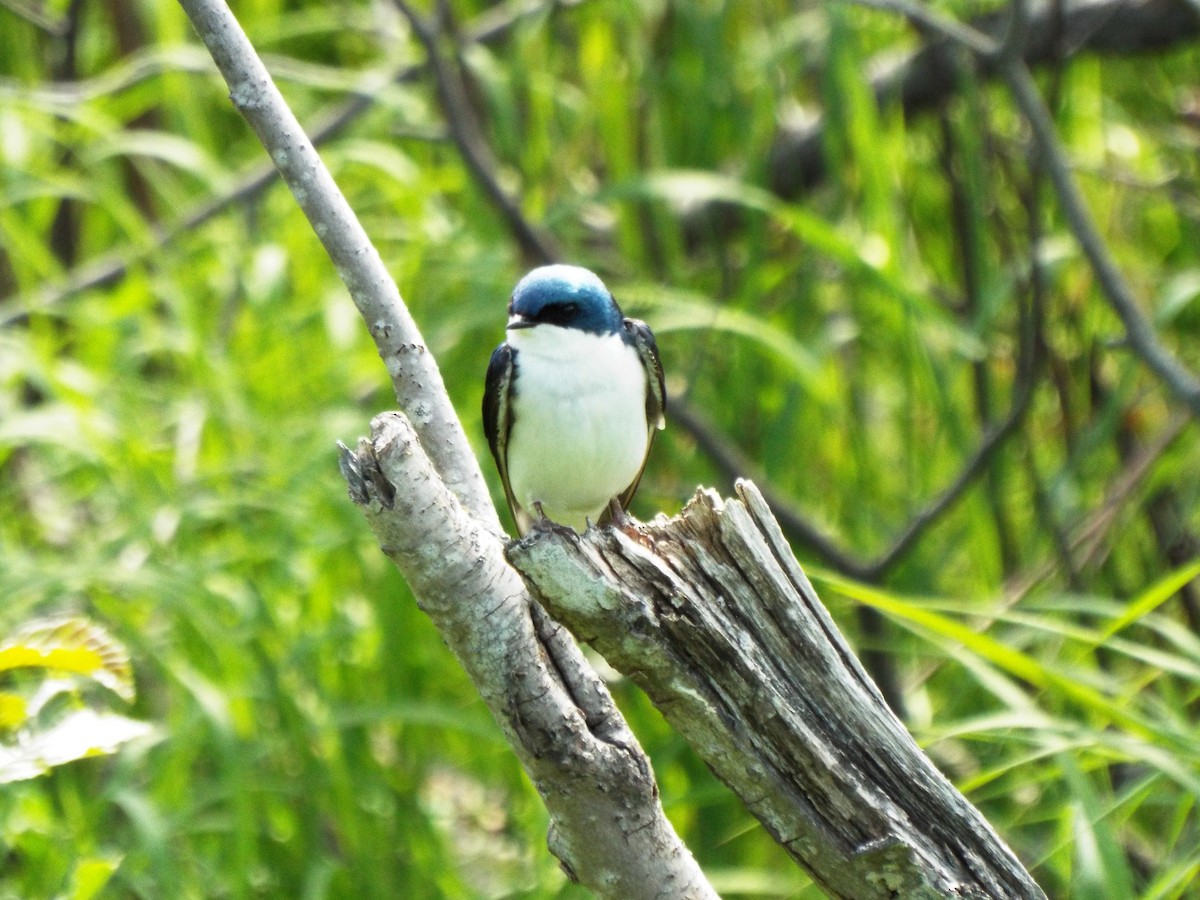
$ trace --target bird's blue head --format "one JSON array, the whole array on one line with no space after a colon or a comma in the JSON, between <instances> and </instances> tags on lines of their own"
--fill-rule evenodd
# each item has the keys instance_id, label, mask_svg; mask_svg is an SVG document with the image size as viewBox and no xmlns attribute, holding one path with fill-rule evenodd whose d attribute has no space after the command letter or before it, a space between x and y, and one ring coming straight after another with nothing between
<instances>
[{"instance_id":1,"label":"bird's blue head","mask_svg":"<svg viewBox=\"0 0 1200 900\"><path fill-rule=\"evenodd\" d=\"M623 315L609 291L598 277L587 269L571 265L557 264L536 268L523 277L515 287L508 308L509 315L508 328L529 328L542 324L550 324L601 335L617 333L621 330Z\"/></svg>"}]
</instances>

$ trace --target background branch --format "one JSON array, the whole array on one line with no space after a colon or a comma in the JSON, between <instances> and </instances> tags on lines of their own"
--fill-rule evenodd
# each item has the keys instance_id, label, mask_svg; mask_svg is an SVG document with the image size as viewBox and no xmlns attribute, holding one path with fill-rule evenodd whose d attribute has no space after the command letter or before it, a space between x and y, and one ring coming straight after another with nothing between
<instances>
[{"instance_id":1,"label":"background branch","mask_svg":"<svg viewBox=\"0 0 1200 900\"><path fill-rule=\"evenodd\" d=\"M1066 55L1088 53L1119 55L1154 52L1194 40L1200 33L1200 17L1189 0L1044 0L1031 4L1020 44L1020 55L1030 67L1054 63ZM940 105L958 91L954 47L944 39L933 39L888 65L870 79L872 91L881 108L896 101L908 118ZM825 117L819 117L803 126L782 129L773 146L769 170L772 189L783 198L794 198L825 179ZM1004 34L1009 18L1007 11L973 17L969 26L971 34L989 37L979 48L991 51L996 46L991 37ZM984 59L979 67L984 78L998 75L990 59ZM877 9L902 10L885 0L874 0L867 5ZM915 13L924 16L925 8L908 4ZM974 36L966 41L967 45L980 43ZM955 23L956 32L964 29Z\"/></svg>"},{"instance_id":2,"label":"background branch","mask_svg":"<svg viewBox=\"0 0 1200 900\"><path fill-rule=\"evenodd\" d=\"M1032 5L1022 46L1025 61L1033 67L1056 62L1064 54L1094 53L1109 55L1147 53L1182 44L1200 35L1200 18L1187 0L1072 0L1061 5L1048 0ZM11 301L12 310L0 314L0 327L25 321L30 312L44 310L82 291L111 286L125 276L129 268L224 210L258 194L275 181L275 169L267 163L250 167L230 190L201 204L158 232L151 243L130 247L79 264L57 281ZM872 90L881 106L896 101L910 117L941 104L957 90L954 56L943 41L933 41L892 63L893 53L885 53L868 69L882 72L871 79ZM819 117L802 127L784 126L775 139L768 168L771 189L784 199L793 199L825 180L825 117ZM463 42L489 43L509 33L516 23L551 8L574 5L563 0L521 0L490 8L463 30ZM373 96L362 94L349 98L308 126L307 132L316 146L336 136L373 105ZM999 32L1008 17L993 13L972 20L972 28L985 33ZM418 76L424 67L404 65L397 70L393 80L406 81ZM546 245L547 235L522 243L524 252ZM992 67L984 65L983 74L994 75ZM733 221L722 215L720 222Z\"/></svg>"},{"instance_id":3,"label":"background branch","mask_svg":"<svg viewBox=\"0 0 1200 900\"><path fill-rule=\"evenodd\" d=\"M392 0L409 22L427 54L427 61L434 80L439 101L452 137L468 169L476 181L486 192L489 200L500 213L530 266L548 263L559 258L559 251L546 233L534 227L522 213L516 200L501 188L496 177L496 160L473 112L467 90L461 79L458 67L444 57L440 50L436 31L403 0Z\"/></svg>"},{"instance_id":4,"label":"background branch","mask_svg":"<svg viewBox=\"0 0 1200 900\"><path fill-rule=\"evenodd\" d=\"M850 0L858 5L901 13L923 28L929 29L962 46L997 68L1031 129L1035 149L1056 191L1060 204L1078 243L1091 263L1103 294L1124 325L1128 345L1162 380L1170 392L1183 402L1195 416L1200 416L1200 381L1160 343L1153 325L1144 314L1099 233L1073 176L1069 162L1059 142L1052 115L1044 103L1031 74L1016 46L1006 46L975 30L948 19L924 6L904 0ZM1014 0L1012 17L1025 21L1023 0ZM1018 38L1030 30L1022 27L1004 32ZM1200 18L1192 9L1192 20Z\"/></svg>"}]
</instances>

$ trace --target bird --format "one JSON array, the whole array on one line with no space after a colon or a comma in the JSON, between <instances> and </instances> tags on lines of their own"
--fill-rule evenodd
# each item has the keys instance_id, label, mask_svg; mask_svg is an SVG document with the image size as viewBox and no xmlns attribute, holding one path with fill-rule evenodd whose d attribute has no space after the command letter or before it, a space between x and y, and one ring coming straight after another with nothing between
<instances>
[{"instance_id":1,"label":"bird","mask_svg":"<svg viewBox=\"0 0 1200 900\"><path fill-rule=\"evenodd\" d=\"M483 407L484 428L519 535L524 536L535 526L565 526L581 533L593 524L626 524L625 511L638 486L656 433L665 426L666 393L662 366L653 332L643 321L625 317L604 282L590 270L576 265L554 264L533 269L516 284L507 307L506 340L493 350L487 370Z\"/></svg>"}]
</instances>

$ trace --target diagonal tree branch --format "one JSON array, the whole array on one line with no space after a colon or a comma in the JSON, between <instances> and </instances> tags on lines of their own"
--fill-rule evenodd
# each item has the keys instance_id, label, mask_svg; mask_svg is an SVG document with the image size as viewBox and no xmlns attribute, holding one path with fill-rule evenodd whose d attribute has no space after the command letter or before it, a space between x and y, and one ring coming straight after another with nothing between
<instances>
[{"instance_id":1,"label":"diagonal tree branch","mask_svg":"<svg viewBox=\"0 0 1200 900\"><path fill-rule=\"evenodd\" d=\"M651 767L598 676L588 666L577 646L532 606L521 577L504 561L502 532L475 459L445 391L438 368L379 257L223 0L180 0L229 85L232 101L254 129L320 238L374 338L405 412L379 416L355 453L342 446L340 465L354 501L361 506L385 553L397 564L426 612L469 675L546 803L551 819L550 846L570 876L605 896L636 898L689 897L707 900L716 896L663 813Z\"/></svg>"},{"instance_id":2,"label":"diagonal tree branch","mask_svg":"<svg viewBox=\"0 0 1200 900\"><path fill-rule=\"evenodd\" d=\"M1142 313L1139 303L1111 255L1096 227L1058 140L1051 116L1042 99L1027 67L1017 61L1004 64L1005 78L1016 101L1030 125L1037 148L1057 193L1062 208L1081 247L1092 265L1103 294L1124 325L1129 346L1166 385L1168 389L1190 409L1193 416L1200 416L1200 380L1178 361L1160 342L1151 321Z\"/></svg>"},{"instance_id":3,"label":"diagonal tree branch","mask_svg":"<svg viewBox=\"0 0 1200 900\"><path fill-rule=\"evenodd\" d=\"M299 123L282 98L240 27L222 0L180 0L230 87L230 99L258 136L315 231L365 321L391 377L398 401L408 414L440 474L465 506L497 533L500 527L483 476L446 392L441 375L384 264Z\"/></svg>"}]
</instances>

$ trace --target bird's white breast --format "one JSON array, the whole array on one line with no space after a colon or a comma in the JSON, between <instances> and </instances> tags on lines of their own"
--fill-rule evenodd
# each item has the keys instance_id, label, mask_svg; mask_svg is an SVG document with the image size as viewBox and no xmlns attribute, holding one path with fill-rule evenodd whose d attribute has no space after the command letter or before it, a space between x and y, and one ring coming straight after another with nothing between
<instances>
[{"instance_id":1,"label":"bird's white breast","mask_svg":"<svg viewBox=\"0 0 1200 900\"><path fill-rule=\"evenodd\" d=\"M508 334L508 343L516 352L515 392L510 404L513 417L507 452L509 483L518 502L534 516L533 501L540 501L548 517L582 531L586 519L595 523L611 499L625 490L638 475L647 451L648 429L645 415L646 375L636 352L616 335L598 335L545 324L528 329L514 330Z\"/></svg>"}]
</instances>

